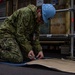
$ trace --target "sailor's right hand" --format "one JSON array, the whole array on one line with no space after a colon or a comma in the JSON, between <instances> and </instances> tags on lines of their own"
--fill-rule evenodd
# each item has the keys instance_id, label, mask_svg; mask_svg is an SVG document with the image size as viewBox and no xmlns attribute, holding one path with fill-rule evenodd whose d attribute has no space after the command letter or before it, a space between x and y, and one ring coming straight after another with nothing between
<instances>
[{"instance_id":1,"label":"sailor's right hand","mask_svg":"<svg viewBox=\"0 0 75 75\"><path fill-rule=\"evenodd\" d=\"M32 60L35 58L35 55L32 49L28 54L28 58Z\"/></svg>"}]
</instances>

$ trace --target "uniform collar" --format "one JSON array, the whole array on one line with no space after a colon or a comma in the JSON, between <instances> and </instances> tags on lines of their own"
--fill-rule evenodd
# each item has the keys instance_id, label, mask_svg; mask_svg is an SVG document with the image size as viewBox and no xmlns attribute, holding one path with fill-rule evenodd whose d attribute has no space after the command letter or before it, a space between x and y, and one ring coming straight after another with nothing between
<instances>
[{"instance_id":1,"label":"uniform collar","mask_svg":"<svg viewBox=\"0 0 75 75\"><path fill-rule=\"evenodd\" d=\"M31 8L31 10L33 13L35 18L37 18L37 14L36 10L37 12L37 7L34 5L30 4L27 6L30 10Z\"/></svg>"}]
</instances>

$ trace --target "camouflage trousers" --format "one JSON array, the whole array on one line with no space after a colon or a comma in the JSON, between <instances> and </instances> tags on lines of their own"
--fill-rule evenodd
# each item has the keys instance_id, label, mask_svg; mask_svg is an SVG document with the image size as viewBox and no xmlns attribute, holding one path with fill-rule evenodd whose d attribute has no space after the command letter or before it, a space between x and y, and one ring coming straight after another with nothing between
<instances>
[{"instance_id":1,"label":"camouflage trousers","mask_svg":"<svg viewBox=\"0 0 75 75\"><path fill-rule=\"evenodd\" d=\"M8 37L0 39L0 59L11 62L17 62L15 63L19 62L23 62L23 57L20 49L18 44L15 39L10 37Z\"/></svg>"}]
</instances>

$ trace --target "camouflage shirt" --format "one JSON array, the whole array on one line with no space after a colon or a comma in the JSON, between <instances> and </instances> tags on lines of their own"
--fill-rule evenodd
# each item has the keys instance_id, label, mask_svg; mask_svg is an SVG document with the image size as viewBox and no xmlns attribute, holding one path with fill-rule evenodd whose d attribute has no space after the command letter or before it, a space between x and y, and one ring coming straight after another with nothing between
<instances>
[{"instance_id":1,"label":"camouflage shirt","mask_svg":"<svg viewBox=\"0 0 75 75\"><path fill-rule=\"evenodd\" d=\"M11 37L16 38L18 42L25 51L26 49L27 54L30 50L32 50L33 47L35 51L38 52L43 49L41 48L40 44L39 39L39 27L40 25L36 23L36 10L37 10L36 6L32 5L28 5L27 7L24 7L16 11L3 22L1 26L0 24L0 35L1 33L0 39L3 37ZM33 36L34 32L35 34L35 40L33 40L33 38L34 34ZM31 41L32 45L30 43Z\"/></svg>"}]
</instances>

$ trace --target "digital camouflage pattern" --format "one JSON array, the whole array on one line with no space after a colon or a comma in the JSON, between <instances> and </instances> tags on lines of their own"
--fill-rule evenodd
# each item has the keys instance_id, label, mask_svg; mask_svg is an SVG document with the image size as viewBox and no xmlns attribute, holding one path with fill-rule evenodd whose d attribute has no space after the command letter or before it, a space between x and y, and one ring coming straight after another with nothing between
<instances>
[{"instance_id":1,"label":"digital camouflage pattern","mask_svg":"<svg viewBox=\"0 0 75 75\"><path fill-rule=\"evenodd\" d=\"M10 62L22 62L24 58L23 59L23 55L25 57L27 57L27 55L30 50L34 50L34 51L36 54L40 51L42 50L41 46L39 42L39 28L40 24L39 26L36 22L36 10L37 10L36 6L32 5L27 5L29 6L20 9L16 11L10 16L6 19L5 20L0 26L0 58L5 59L3 60L8 60ZM33 35L35 32L35 36Z\"/></svg>"}]
</instances>

